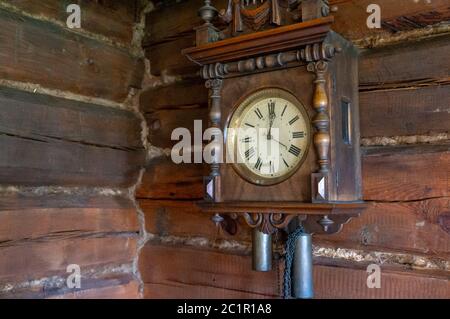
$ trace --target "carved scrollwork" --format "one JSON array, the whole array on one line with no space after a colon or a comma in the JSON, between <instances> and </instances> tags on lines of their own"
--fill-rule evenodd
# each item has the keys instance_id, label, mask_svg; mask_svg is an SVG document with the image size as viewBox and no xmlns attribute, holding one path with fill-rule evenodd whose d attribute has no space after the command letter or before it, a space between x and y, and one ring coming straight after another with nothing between
<instances>
[{"instance_id":1,"label":"carved scrollwork","mask_svg":"<svg viewBox=\"0 0 450 319\"><path fill-rule=\"evenodd\" d=\"M243 216L248 226L252 228L259 228L260 231L266 234L271 234L277 231L277 229L282 229L286 227L294 217L294 215L275 213L244 213Z\"/></svg>"},{"instance_id":2,"label":"carved scrollwork","mask_svg":"<svg viewBox=\"0 0 450 319\"><path fill-rule=\"evenodd\" d=\"M286 230L289 224L296 221L298 225L302 225L307 232L313 234L334 234L340 232L344 224L348 223L353 217L359 216L359 214L319 215L283 214L285 213L246 213L234 214L215 214L212 219L216 226L220 225L227 233L234 235L238 227L237 224L237 220L241 215L249 227L258 229L262 232L268 234L272 234L278 230ZM232 229L233 233L229 230Z\"/></svg>"}]
</instances>

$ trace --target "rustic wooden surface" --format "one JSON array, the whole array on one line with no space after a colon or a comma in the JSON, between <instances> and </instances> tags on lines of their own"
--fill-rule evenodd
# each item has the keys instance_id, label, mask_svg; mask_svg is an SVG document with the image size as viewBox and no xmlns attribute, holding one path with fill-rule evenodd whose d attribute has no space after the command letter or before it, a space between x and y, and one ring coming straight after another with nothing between
<instances>
[{"instance_id":1,"label":"rustic wooden surface","mask_svg":"<svg viewBox=\"0 0 450 319\"><path fill-rule=\"evenodd\" d=\"M129 45L132 39L133 27L138 11L137 2L128 0L102 1L81 0L77 2L82 10L82 29L98 36L102 36L113 42L116 42L122 45ZM61 23L66 23L68 15L66 11L67 6L73 2L66 0L43 0L39 1L17 0L8 1L10 5L31 15L44 16L49 19L55 20Z\"/></svg>"},{"instance_id":2,"label":"rustic wooden surface","mask_svg":"<svg viewBox=\"0 0 450 319\"><path fill-rule=\"evenodd\" d=\"M0 180L5 184L34 185L61 185L130 186L136 179L144 159L144 153L140 133L140 121L132 112L42 95L24 92L14 89L0 88L0 141L2 148L0 155Z\"/></svg>"},{"instance_id":3,"label":"rustic wooden surface","mask_svg":"<svg viewBox=\"0 0 450 319\"><path fill-rule=\"evenodd\" d=\"M276 270L264 273L251 271L251 257L247 255L218 252L213 250L197 249L189 247L165 246L148 244L142 251L140 262L145 284L144 296L148 298L217 298L221 299L234 298L279 298L281 290L279 277L283 269L282 265ZM381 289L368 289L366 285L367 279L367 270L356 263L348 263L344 266L335 264L332 260L320 260L315 262L314 271L315 298L447 298L450 288L447 276L441 273L391 269L387 267L382 267ZM152 261L153 267L142 267Z\"/></svg>"},{"instance_id":4,"label":"rustic wooden surface","mask_svg":"<svg viewBox=\"0 0 450 319\"><path fill-rule=\"evenodd\" d=\"M26 82L37 84L47 88L67 91L78 94L121 102L127 97L130 86L140 86L139 77L135 74L142 71L143 62L131 56L127 50L118 48L72 32L48 22L36 20L0 9L0 22L2 26L0 33L0 66L0 78L11 81Z\"/></svg>"},{"instance_id":5,"label":"rustic wooden surface","mask_svg":"<svg viewBox=\"0 0 450 319\"><path fill-rule=\"evenodd\" d=\"M140 168L144 166L145 153L141 137L141 119L132 111L123 105L131 87L140 88L144 64L131 53L130 46L136 13L135 1L79 1L82 11L82 29L70 30L65 27L67 1L44 0L39 2L15 0L2 3L0 11L0 83L0 262L0 298L137 298L139 281L133 270L140 227L134 202L129 198L128 187L136 184ZM69 289L66 285L68 264L79 264L81 271L81 289Z\"/></svg>"},{"instance_id":6,"label":"rustic wooden surface","mask_svg":"<svg viewBox=\"0 0 450 319\"><path fill-rule=\"evenodd\" d=\"M371 204L366 213L347 224L341 233L330 236L316 236L315 243L320 246L362 251L368 254L374 251L413 256L448 263L450 243L450 179L450 157L448 139L434 140L436 134L448 134L450 125L449 108L448 53L450 41L449 33L418 41L406 40L399 44L370 49L373 43L372 35L384 37L375 41L378 45L399 35L398 31L411 31L447 19L450 11L446 1L404 3L386 0L379 1L382 10L383 28L378 30L368 30L365 23L368 15L366 8L370 1L339 0L329 2L338 6L333 29L363 47L359 63L361 136L370 147L362 147L364 199ZM252 272L248 252L252 234L240 220L237 236L231 236L215 228L208 214L202 213L193 202L202 198L202 181L199 175L203 170L199 165L190 164L179 166L171 163L169 158L160 157L150 163L137 195L145 217L146 230L157 236L155 240L147 244L141 252L140 267L145 286L145 298L235 298L276 297L280 296L276 271L266 274ZM151 60L151 72L155 75L174 75L185 79L174 84L169 83L146 91L141 97L141 108L153 128L148 141L159 147L169 147L174 144L170 139L169 128L176 125L190 127L193 119L207 115L207 90L194 78L198 68L180 55L180 50L191 45L193 41L192 27L201 23L196 16L196 10L203 1L196 0L178 3L149 13L146 34L146 54ZM366 263L351 261L338 261L346 258L315 258L316 298L446 298L450 295L447 270L416 270L406 263L395 267L383 266L382 289L366 289ZM217 8L225 7L225 1L215 1ZM424 135L426 143L420 142L415 135ZM390 140L392 145L382 146L383 139ZM400 145L405 139L412 145Z\"/></svg>"}]
</instances>

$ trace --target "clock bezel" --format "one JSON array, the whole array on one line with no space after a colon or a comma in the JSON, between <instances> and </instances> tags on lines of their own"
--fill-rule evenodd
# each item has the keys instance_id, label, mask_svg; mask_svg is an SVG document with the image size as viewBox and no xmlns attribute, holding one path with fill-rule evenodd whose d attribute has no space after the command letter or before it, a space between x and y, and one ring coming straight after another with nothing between
<instances>
[{"instance_id":1,"label":"clock bezel","mask_svg":"<svg viewBox=\"0 0 450 319\"><path fill-rule=\"evenodd\" d=\"M247 108L252 105L258 100L269 98L280 98L285 99L292 103L299 111L305 120L306 124L305 128L307 141L306 148L296 166L287 173L283 175L275 177L266 177L256 174L243 163L237 163L233 161L231 164L235 172L246 181L259 186L272 186L286 181L296 173L305 161L308 156L312 137L311 135L312 129L311 119L307 111L304 103L291 92L284 88L276 86L269 86L265 87L261 87L245 95L238 100L233 107L233 111L230 114L226 122L225 129L225 142L227 157L228 159L228 151L230 147L234 148L233 154L237 155L237 135L231 140L228 138L229 128L238 128L242 119L242 115Z\"/></svg>"}]
</instances>

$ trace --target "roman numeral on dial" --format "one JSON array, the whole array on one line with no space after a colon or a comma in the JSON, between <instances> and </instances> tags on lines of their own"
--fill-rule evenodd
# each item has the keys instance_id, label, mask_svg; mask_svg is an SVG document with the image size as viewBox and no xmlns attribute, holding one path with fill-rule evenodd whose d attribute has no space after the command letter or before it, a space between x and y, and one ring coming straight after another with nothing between
<instances>
[{"instance_id":1,"label":"roman numeral on dial","mask_svg":"<svg viewBox=\"0 0 450 319\"><path fill-rule=\"evenodd\" d=\"M293 154L293 155L298 157L300 155L301 149L295 146L296 145L291 145L289 149L289 153Z\"/></svg>"},{"instance_id":2,"label":"roman numeral on dial","mask_svg":"<svg viewBox=\"0 0 450 319\"><path fill-rule=\"evenodd\" d=\"M299 118L298 114L297 116L296 116L289 121L289 125L291 125L296 122Z\"/></svg>"},{"instance_id":3,"label":"roman numeral on dial","mask_svg":"<svg viewBox=\"0 0 450 319\"><path fill-rule=\"evenodd\" d=\"M248 161L255 153L255 150L252 146L251 148L245 151L245 156Z\"/></svg>"},{"instance_id":4,"label":"roman numeral on dial","mask_svg":"<svg viewBox=\"0 0 450 319\"><path fill-rule=\"evenodd\" d=\"M263 114L261 112L259 108L258 107L255 111L255 112L259 119L262 119L263 118Z\"/></svg>"},{"instance_id":5,"label":"roman numeral on dial","mask_svg":"<svg viewBox=\"0 0 450 319\"><path fill-rule=\"evenodd\" d=\"M255 126L251 124L247 123L244 124L247 125L249 127L255 128Z\"/></svg>"},{"instance_id":6,"label":"roman numeral on dial","mask_svg":"<svg viewBox=\"0 0 450 319\"><path fill-rule=\"evenodd\" d=\"M250 143L252 140L252 138L250 137L246 137L240 141L242 141L242 142L246 143Z\"/></svg>"},{"instance_id":7,"label":"roman numeral on dial","mask_svg":"<svg viewBox=\"0 0 450 319\"><path fill-rule=\"evenodd\" d=\"M302 130L301 132L293 132L292 134L293 138L304 138L305 134Z\"/></svg>"},{"instance_id":8,"label":"roman numeral on dial","mask_svg":"<svg viewBox=\"0 0 450 319\"><path fill-rule=\"evenodd\" d=\"M256 168L254 169L260 170L262 166L262 160L259 158L258 158L256 163L254 167Z\"/></svg>"}]
</instances>

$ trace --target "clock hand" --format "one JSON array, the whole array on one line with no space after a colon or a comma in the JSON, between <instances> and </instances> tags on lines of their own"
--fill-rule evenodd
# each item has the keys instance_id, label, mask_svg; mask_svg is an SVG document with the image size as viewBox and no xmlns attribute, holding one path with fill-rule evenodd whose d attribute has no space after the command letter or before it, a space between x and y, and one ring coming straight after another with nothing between
<instances>
[{"instance_id":1,"label":"clock hand","mask_svg":"<svg viewBox=\"0 0 450 319\"><path fill-rule=\"evenodd\" d=\"M274 120L276 116L273 110L274 106L274 104L272 104L272 108L271 109L271 104L269 104L269 129L267 137L268 141L269 140L273 137L271 135L271 129L273 125L274 121Z\"/></svg>"},{"instance_id":2,"label":"clock hand","mask_svg":"<svg viewBox=\"0 0 450 319\"><path fill-rule=\"evenodd\" d=\"M285 148L287 149L287 146L278 140L272 137L272 139L276 142L277 142Z\"/></svg>"}]
</instances>

